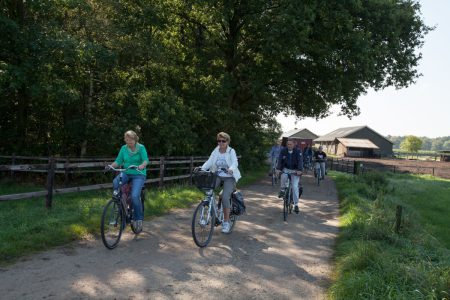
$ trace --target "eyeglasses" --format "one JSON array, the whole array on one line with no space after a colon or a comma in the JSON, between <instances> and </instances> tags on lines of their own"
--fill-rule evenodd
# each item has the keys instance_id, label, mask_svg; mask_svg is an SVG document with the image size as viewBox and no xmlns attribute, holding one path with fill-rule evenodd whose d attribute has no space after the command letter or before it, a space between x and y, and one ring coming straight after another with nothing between
<instances>
[{"instance_id":1,"label":"eyeglasses","mask_svg":"<svg viewBox=\"0 0 450 300\"><path fill-rule=\"evenodd\" d=\"M217 140L218 143L225 143L228 141L224 140Z\"/></svg>"}]
</instances>

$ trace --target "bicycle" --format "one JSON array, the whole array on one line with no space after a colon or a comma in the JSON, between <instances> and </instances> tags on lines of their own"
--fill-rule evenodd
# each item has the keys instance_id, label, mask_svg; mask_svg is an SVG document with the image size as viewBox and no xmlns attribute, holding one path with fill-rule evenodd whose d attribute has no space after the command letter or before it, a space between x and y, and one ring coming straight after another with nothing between
<instances>
[{"instance_id":1,"label":"bicycle","mask_svg":"<svg viewBox=\"0 0 450 300\"><path fill-rule=\"evenodd\" d=\"M305 173L306 173L311 170L313 170L313 166L311 161L311 157L310 156L306 156L304 160L304 169Z\"/></svg>"},{"instance_id":2,"label":"bicycle","mask_svg":"<svg viewBox=\"0 0 450 300\"><path fill-rule=\"evenodd\" d=\"M317 184L319 187L321 179L322 180L324 180L324 174L322 174L321 162L322 163L326 162L325 161L324 159L316 159L315 162L315 175L317 179Z\"/></svg>"},{"instance_id":3,"label":"bicycle","mask_svg":"<svg viewBox=\"0 0 450 300\"><path fill-rule=\"evenodd\" d=\"M103 210L101 222L101 235L103 243L107 249L114 249L119 243L122 233L126 226L126 224L130 223L133 233L137 234L141 232L142 228L137 228L134 223L134 213L133 206L131 202L131 193L126 193L127 186L129 188L131 183L123 184L122 180L124 172L130 169L138 170L138 167L133 165L127 168L117 169L109 165L108 170L119 172L119 188L113 191L112 199L108 201ZM143 186L140 196L142 208L144 213L145 186Z\"/></svg>"},{"instance_id":4,"label":"bicycle","mask_svg":"<svg viewBox=\"0 0 450 300\"><path fill-rule=\"evenodd\" d=\"M272 163L271 177L273 178L271 178L272 186L276 185L278 182L278 177L276 173L277 159L276 160L274 163Z\"/></svg>"},{"instance_id":5,"label":"bicycle","mask_svg":"<svg viewBox=\"0 0 450 300\"><path fill-rule=\"evenodd\" d=\"M286 221L287 219L288 214L292 214L293 204L294 206L293 195L293 187L291 178L291 174L293 174L297 172L295 171L290 170L288 171L284 170L281 172L288 175L287 182L287 187L285 187L283 195L283 220Z\"/></svg>"},{"instance_id":6,"label":"bicycle","mask_svg":"<svg viewBox=\"0 0 450 300\"><path fill-rule=\"evenodd\" d=\"M222 224L224 220L224 216L222 204L222 200L219 196L218 204L216 204L216 196L214 190L218 173L222 170L226 172L226 169L222 169L216 172L204 171L195 169L193 179L198 189L204 192L205 196L195 209L193 215L191 227L193 240L197 246L202 248L207 246L212 239L214 228ZM230 234L239 216L241 214L240 209L235 201L233 192L229 219L230 225Z\"/></svg>"}]
</instances>

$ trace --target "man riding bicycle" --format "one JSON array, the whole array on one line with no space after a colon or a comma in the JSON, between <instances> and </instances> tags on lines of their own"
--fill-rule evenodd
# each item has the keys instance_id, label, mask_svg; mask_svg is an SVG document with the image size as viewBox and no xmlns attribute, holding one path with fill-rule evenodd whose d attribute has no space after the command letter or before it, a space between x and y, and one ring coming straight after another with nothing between
<instances>
[{"instance_id":1,"label":"man riding bicycle","mask_svg":"<svg viewBox=\"0 0 450 300\"><path fill-rule=\"evenodd\" d=\"M270 153L269 154L270 158L271 166L269 173L269 176L272 176L272 170L275 169L276 169L278 161L279 155L280 157L280 153L283 147L281 145L282 140L280 138L278 141L277 139L277 144L271 147Z\"/></svg>"},{"instance_id":2,"label":"man riding bicycle","mask_svg":"<svg viewBox=\"0 0 450 300\"><path fill-rule=\"evenodd\" d=\"M322 176L322 178L323 180L326 173L326 168L325 163L327 156L325 152L323 151L323 147L321 146L319 146L319 150L314 153L314 159L316 162L316 169L320 167Z\"/></svg>"},{"instance_id":3,"label":"man riding bicycle","mask_svg":"<svg viewBox=\"0 0 450 300\"><path fill-rule=\"evenodd\" d=\"M303 151L304 164L305 163L309 165L311 163L312 155L312 149L309 144L307 144Z\"/></svg>"},{"instance_id":4,"label":"man riding bicycle","mask_svg":"<svg viewBox=\"0 0 450 300\"><path fill-rule=\"evenodd\" d=\"M285 173L295 172L291 174L291 180L293 188L293 193L294 209L295 213L299 212L298 204L299 196L299 183L303 168L303 160L301 151L295 148L294 147L294 140L288 140L287 144L287 148L282 149L278 160L277 171L277 175L282 171L281 179L280 192L278 196L279 198L283 198L285 189L287 185L288 174Z\"/></svg>"}]
</instances>

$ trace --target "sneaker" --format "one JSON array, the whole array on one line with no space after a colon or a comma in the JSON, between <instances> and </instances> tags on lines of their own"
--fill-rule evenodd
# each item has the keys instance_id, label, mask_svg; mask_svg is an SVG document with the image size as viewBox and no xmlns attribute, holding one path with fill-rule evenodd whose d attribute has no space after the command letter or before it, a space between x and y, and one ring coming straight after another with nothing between
<instances>
[{"instance_id":1,"label":"sneaker","mask_svg":"<svg viewBox=\"0 0 450 300\"><path fill-rule=\"evenodd\" d=\"M285 194L285 191L284 190L280 190L279 195L278 193L278 198L283 198Z\"/></svg>"},{"instance_id":2,"label":"sneaker","mask_svg":"<svg viewBox=\"0 0 450 300\"><path fill-rule=\"evenodd\" d=\"M230 231L230 223L225 221L224 221L222 225L222 233L229 233Z\"/></svg>"},{"instance_id":3,"label":"sneaker","mask_svg":"<svg viewBox=\"0 0 450 300\"><path fill-rule=\"evenodd\" d=\"M298 205L295 205L294 207L294 211L297 215L299 213L299 209Z\"/></svg>"}]
</instances>

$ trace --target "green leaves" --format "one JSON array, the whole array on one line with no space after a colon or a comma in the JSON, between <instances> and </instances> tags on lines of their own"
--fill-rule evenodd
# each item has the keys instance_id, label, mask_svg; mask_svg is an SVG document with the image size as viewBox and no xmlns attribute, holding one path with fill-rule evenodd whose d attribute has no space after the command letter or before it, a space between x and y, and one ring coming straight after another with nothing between
<instances>
[{"instance_id":1,"label":"green leaves","mask_svg":"<svg viewBox=\"0 0 450 300\"><path fill-rule=\"evenodd\" d=\"M260 156L268 142L277 133L273 118L280 112L294 113L299 117L325 117L333 105L341 105L342 113L350 116L358 114L357 98L369 88L379 89L389 86L403 87L412 83L418 76L415 68L421 55L418 51L428 30L420 18L418 4L408 0L398 1L379 0L311 1L286 0L218 1L181 0L153 1L52 1L17 1L1 10L0 89L7 102L1 106L7 113L0 117L2 152L23 152L25 141L33 140L29 153L90 154L114 154L125 130L138 127L157 154L208 154L217 131L228 130L234 141L253 145L249 147L234 144L245 155ZM97 146L98 141L107 141L102 149ZM174 142L182 138L186 143Z\"/></svg>"}]
</instances>

